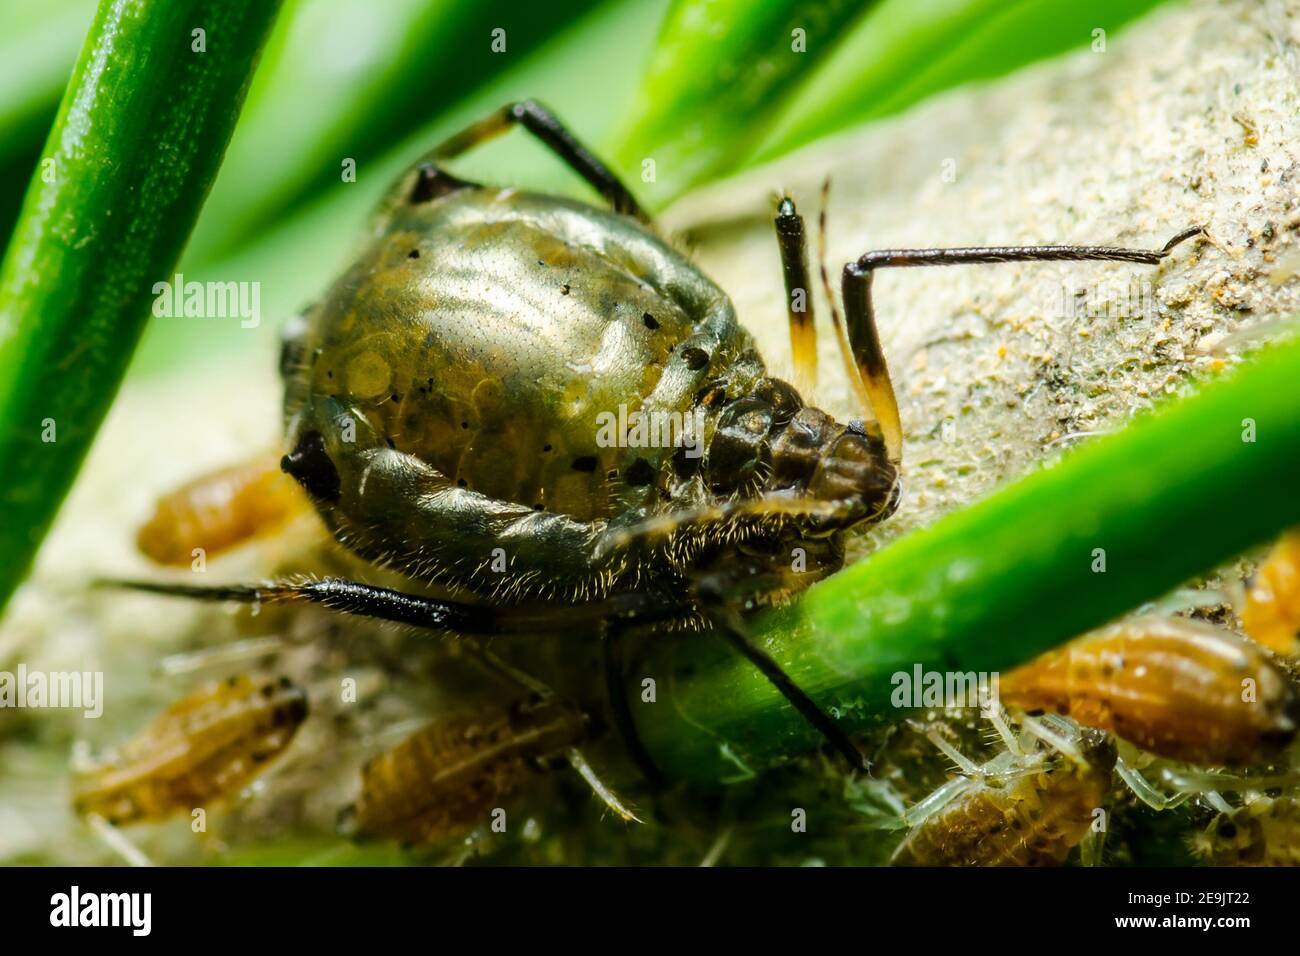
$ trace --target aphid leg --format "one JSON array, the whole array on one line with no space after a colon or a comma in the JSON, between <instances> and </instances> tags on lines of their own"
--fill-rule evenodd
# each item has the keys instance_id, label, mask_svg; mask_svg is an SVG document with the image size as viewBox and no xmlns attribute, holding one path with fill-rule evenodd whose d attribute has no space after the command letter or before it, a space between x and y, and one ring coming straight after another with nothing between
<instances>
[{"instance_id":1,"label":"aphid leg","mask_svg":"<svg viewBox=\"0 0 1300 956\"><path fill-rule=\"evenodd\" d=\"M1079 862L1082 867L1094 867L1103 865L1106 834L1105 830L1095 830L1090 827L1088 832L1080 842L1079 847Z\"/></svg>"},{"instance_id":2,"label":"aphid leg","mask_svg":"<svg viewBox=\"0 0 1300 956\"><path fill-rule=\"evenodd\" d=\"M912 728L922 733L935 748L949 758L961 773L967 776L974 777L981 775L981 768L944 739L939 729L933 725L926 726L917 721L910 721Z\"/></svg>"},{"instance_id":3,"label":"aphid leg","mask_svg":"<svg viewBox=\"0 0 1300 956\"><path fill-rule=\"evenodd\" d=\"M1214 809L1222 813L1232 813L1234 809L1217 791L1211 790L1202 795L1204 800Z\"/></svg>"},{"instance_id":4,"label":"aphid leg","mask_svg":"<svg viewBox=\"0 0 1300 956\"><path fill-rule=\"evenodd\" d=\"M574 137L562 122L545 107L529 99L509 104L447 139L430 153L428 160L420 166L422 176L437 176L439 161L452 159L519 124L546 146L595 189L617 212L629 215L643 222L650 222L649 218L626 187L611 170ZM416 183L417 197L422 179Z\"/></svg>"},{"instance_id":5,"label":"aphid leg","mask_svg":"<svg viewBox=\"0 0 1300 956\"><path fill-rule=\"evenodd\" d=\"M571 767L576 770L600 800L623 821L639 823L643 822L631 810L624 806L615 793L604 784L578 748L571 747L565 751L565 756Z\"/></svg>"},{"instance_id":6,"label":"aphid leg","mask_svg":"<svg viewBox=\"0 0 1300 956\"><path fill-rule=\"evenodd\" d=\"M1047 723L1027 715L1022 720L1023 725L1032 735L1077 763L1083 759L1082 753L1072 740L1063 733L1059 733L1049 727Z\"/></svg>"},{"instance_id":7,"label":"aphid leg","mask_svg":"<svg viewBox=\"0 0 1300 956\"><path fill-rule=\"evenodd\" d=\"M710 868L715 866L726 850L731 840L733 833L732 828L728 827L719 834L698 865L701 868Z\"/></svg>"},{"instance_id":8,"label":"aphid leg","mask_svg":"<svg viewBox=\"0 0 1300 956\"><path fill-rule=\"evenodd\" d=\"M625 664L623 650L623 640L629 623L626 619L614 618L604 623L601 628L602 662L607 695L607 702L614 725L620 736L629 755L640 771L650 790L661 790L665 782L662 772L646 750L637 730L628 699L625 683Z\"/></svg>"},{"instance_id":9,"label":"aphid leg","mask_svg":"<svg viewBox=\"0 0 1300 956\"><path fill-rule=\"evenodd\" d=\"M1115 771L1138 799L1153 809L1163 811L1175 808L1185 802L1192 794L1184 792L1172 797L1167 796L1154 788L1139 771L1127 764L1121 756L1116 758Z\"/></svg>"},{"instance_id":10,"label":"aphid leg","mask_svg":"<svg viewBox=\"0 0 1300 956\"><path fill-rule=\"evenodd\" d=\"M809 276L809 260L804 221L790 196L782 196L774 222L785 283L793 365L795 372L797 389L807 397L817 386L817 337Z\"/></svg>"},{"instance_id":11,"label":"aphid leg","mask_svg":"<svg viewBox=\"0 0 1300 956\"><path fill-rule=\"evenodd\" d=\"M654 621L681 615L679 611L656 606L647 595L627 594L587 605L488 607L429 597L338 578L323 578L313 581L218 585L192 585L175 582L110 579L100 580L96 584L195 600L246 604L313 603L340 612L427 629L480 636L551 633L576 626L598 623L612 614L636 613L639 620Z\"/></svg>"},{"instance_id":12,"label":"aphid leg","mask_svg":"<svg viewBox=\"0 0 1300 956\"><path fill-rule=\"evenodd\" d=\"M698 584L698 592L704 604L705 610L719 633L743 656L752 663L823 737L836 750L844 756L852 768L865 774L870 771L865 757L845 732L782 668L779 663L749 637L739 617L726 602L716 581L705 579Z\"/></svg>"},{"instance_id":13,"label":"aphid leg","mask_svg":"<svg viewBox=\"0 0 1300 956\"><path fill-rule=\"evenodd\" d=\"M98 814L91 813L84 817L87 823L103 843L132 867L151 867L155 865L122 831Z\"/></svg>"},{"instance_id":14,"label":"aphid leg","mask_svg":"<svg viewBox=\"0 0 1300 956\"><path fill-rule=\"evenodd\" d=\"M625 807L614 792L603 783L580 750L575 746L565 751L565 757L571 767L575 769L592 790L610 810L626 822L642 822L632 811ZM480 660L492 670L541 698L555 697L554 691L542 682L510 664L472 638L468 640Z\"/></svg>"},{"instance_id":15,"label":"aphid leg","mask_svg":"<svg viewBox=\"0 0 1300 956\"><path fill-rule=\"evenodd\" d=\"M896 461L901 454L902 436L893 389L878 335L871 296L871 286L875 270L882 268L1041 261L1119 261L1157 265L1181 242L1204 231L1198 226L1182 231L1158 250L1063 245L1049 246L1017 246L932 249L893 249L868 252L844 266L841 288L849 339L862 380L881 425L891 459Z\"/></svg>"},{"instance_id":16,"label":"aphid leg","mask_svg":"<svg viewBox=\"0 0 1300 956\"><path fill-rule=\"evenodd\" d=\"M1026 753L1019 740L1012 731L1006 720L1005 712L1000 705L995 703L993 706L989 707L984 715L989 721L1009 752L1018 756L1022 756Z\"/></svg>"}]
</instances>

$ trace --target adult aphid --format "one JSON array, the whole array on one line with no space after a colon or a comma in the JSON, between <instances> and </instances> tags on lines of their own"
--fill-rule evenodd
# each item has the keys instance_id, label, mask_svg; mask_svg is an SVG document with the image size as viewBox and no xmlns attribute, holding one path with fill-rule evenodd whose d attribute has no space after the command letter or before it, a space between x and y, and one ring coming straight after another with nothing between
<instances>
[{"instance_id":1,"label":"adult aphid","mask_svg":"<svg viewBox=\"0 0 1300 956\"><path fill-rule=\"evenodd\" d=\"M844 424L806 403L792 386L771 377L726 294L662 238L626 187L543 106L523 101L507 106L444 142L400 179L384 203L365 250L322 299L289 328L283 347L285 471L301 485L336 538L353 552L428 585L450 586L459 597L448 600L342 580L209 588L143 583L156 592L219 600L315 602L350 613L472 635L595 629L603 633L613 720L649 777L655 768L640 747L623 689L617 636L634 623L694 629L706 623L756 666L854 767L866 768L850 737L746 633L737 607L756 608L841 568L847 530L887 518L898 504L903 430L874 315L870 288L876 269L1022 261L1107 260L1156 265L1200 229L1188 229L1155 251L1069 245L871 251L844 266L840 280L844 319L833 309L834 326L865 421ZM476 184L448 173L443 163L515 126L527 129L598 191L612 209L552 196ZM788 197L775 218L798 378L816 384L805 224ZM598 441L600 421L621 408L701 420L703 433L652 448ZM790 575L796 549L806 571Z\"/></svg>"}]
</instances>

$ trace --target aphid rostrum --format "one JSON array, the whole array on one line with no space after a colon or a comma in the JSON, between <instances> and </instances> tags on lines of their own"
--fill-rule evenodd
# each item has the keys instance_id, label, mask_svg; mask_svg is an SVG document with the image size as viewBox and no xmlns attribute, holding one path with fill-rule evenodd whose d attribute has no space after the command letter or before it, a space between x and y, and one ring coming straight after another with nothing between
<instances>
[{"instance_id":1,"label":"aphid rostrum","mask_svg":"<svg viewBox=\"0 0 1300 956\"><path fill-rule=\"evenodd\" d=\"M1130 620L1087 634L1001 677L999 688L1001 700L1029 712L1046 711L1066 715L1087 726L1112 731L1140 748L1165 757L1211 766L1242 766L1265 763L1277 757L1295 735L1300 714L1300 699L1290 678L1275 665L1267 651L1225 629L1186 619L1153 617Z\"/></svg>"},{"instance_id":2,"label":"aphid rostrum","mask_svg":"<svg viewBox=\"0 0 1300 956\"><path fill-rule=\"evenodd\" d=\"M108 761L81 774L74 786L74 809L82 816L95 815L115 825L158 820L233 797L287 748L308 714L307 693L286 679L260 679L242 675L206 685L172 704L139 734L122 746Z\"/></svg>"},{"instance_id":3,"label":"aphid rostrum","mask_svg":"<svg viewBox=\"0 0 1300 956\"><path fill-rule=\"evenodd\" d=\"M531 101L508 105L439 145L400 179L383 205L364 251L321 300L288 328L283 347L285 471L300 484L337 540L355 553L427 585L450 587L454 600L394 591L345 580L209 588L145 583L158 592L221 600L315 602L347 612L470 635L588 628L602 632L613 720L649 777L655 769L639 744L623 692L617 639L631 623L713 629L756 665L854 767L866 766L845 732L746 635L738 606L755 607L839 569L847 530L888 517L898 504L903 430L872 307L871 286L876 269L1022 261L1108 260L1155 265L1199 229L1185 230L1155 251L1070 245L870 251L842 268L843 315L831 315L865 422L839 423L770 375L726 294L662 238L626 187L546 109ZM471 182L449 173L443 163L518 125L530 132L597 190L609 207ZM804 221L787 197L775 216L798 378L814 385L813 313L796 308L810 290ZM600 418L621 408L701 422L698 432L652 448L601 440ZM792 580L791 555L799 548L807 571Z\"/></svg>"},{"instance_id":4,"label":"aphid rostrum","mask_svg":"<svg viewBox=\"0 0 1300 956\"><path fill-rule=\"evenodd\" d=\"M490 816L533 775L561 762L588 736L588 721L580 711L553 698L529 698L505 707L486 707L466 715L437 718L393 748L371 759L363 769L360 795L344 820L360 836L389 838L405 845L425 845L455 838L490 823Z\"/></svg>"},{"instance_id":5,"label":"aphid rostrum","mask_svg":"<svg viewBox=\"0 0 1300 956\"><path fill-rule=\"evenodd\" d=\"M890 863L899 866L1033 866L1060 865L1089 832L1109 791L1116 754L1114 741L1104 732L1084 728L1069 743L1067 753L1038 750L1025 754L1004 754L996 766L964 767L964 777L955 779L927 800L937 805L923 814L894 852Z\"/></svg>"}]
</instances>

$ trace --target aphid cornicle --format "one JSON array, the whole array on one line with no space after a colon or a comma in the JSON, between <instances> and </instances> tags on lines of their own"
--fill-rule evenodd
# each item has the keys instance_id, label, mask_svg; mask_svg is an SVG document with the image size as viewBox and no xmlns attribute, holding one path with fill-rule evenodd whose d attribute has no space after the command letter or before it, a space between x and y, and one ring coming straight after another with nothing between
<instances>
[{"instance_id":1,"label":"aphid cornicle","mask_svg":"<svg viewBox=\"0 0 1300 956\"><path fill-rule=\"evenodd\" d=\"M116 825L164 818L231 797L288 747L309 712L306 693L285 678L256 680L246 674L203 686L170 706L139 734L122 747L111 760L83 774L74 787L74 809L81 815L94 814Z\"/></svg>"},{"instance_id":2,"label":"aphid cornicle","mask_svg":"<svg viewBox=\"0 0 1300 956\"><path fill-rule=\"evenodd\" d=\"M831 313L866 423L839 423L768 372L726 294L660 236L624 185L540 105L524 102L507 106L435 148L392 189L358 261L286 333L282 357L287 472L301 484L338 540L358 554L426 583L453 587L454 601L334 580L260 587L149 586L155 591L216 599L315 601L341 610L445 630L484 634L590 624L603 626L614 720L649 775L621 692L614 638L629 619L695 627L705 620L762 671L856 768L866 766L847 734L745 635L734 597L742 588L747 608L806 585L842 566L846 530L887 517L897 505L903 430L872 310L871 281L877 268L1027 261L1106 260L1156 264L1199 229L1185 230L1159 250L1064 246L871 251L844 266L841 289L845 318ZM611 208L513 189L479 185L449 174L442 163L517 125L532 133L594 187ZM794 307L810 290L804 221L786 197L776 219L800 380L813 383L812 313ZM601 418L621 410L703 423L692 439L645 448L601 440ZM807 570L791 580L791 554L801 548Z\"/></svg>"},{"instance_id":3,"label":"aphid cornicle","mask_svg":"<svg viewBox=\"0 0 1300 956\"><path fill-rule=\"evenodd\" d=\"M1230 631L1188 619L1139 618L1108 627L1077 639L1001 677L999 688L1002 701L1029 711L1047 711L1067 715L1085 725L1111 731L1143 749L1162 756L1211 766L1260 764L1276 757L1295 736L1300 718L1300 700L1290 678L1274 664L1267 652Z\"/></svg>"}]
</instances>

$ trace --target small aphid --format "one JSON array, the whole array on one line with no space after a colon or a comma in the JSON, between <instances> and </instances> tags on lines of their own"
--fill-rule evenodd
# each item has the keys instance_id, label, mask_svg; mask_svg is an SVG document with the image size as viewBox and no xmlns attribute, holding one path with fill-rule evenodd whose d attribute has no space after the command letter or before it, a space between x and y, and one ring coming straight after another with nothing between
<instances>
[{"instance_id":1,"label":"small aphid","mask_svg":"<svg viewBox=\"0 0 1300 956\"><path fill-rule=\"evenodd\" d=\"M196 479L160 499L151 518L137 532L137 548L156 563L171 566L189 566L195 558L195 549L201 549L206 556L214 556L259 534L277 529L286 521L309 507L309 502L298 485L280 470L277 455L223 469Z\"/></svg>"},{"instance_id":2,"label":"small aphid","mask_svg":"<svg viewBox=\"0 0 1300 956\"><path fill-rule=\"evenodd\" d=\"M1245 603L1241 613L1243 628L1252 639L1278 653L1295 654L1300 648L1300 530L1293 530L1283 534L1247 585Z\"/></svg>"},{"instance_id":3,"label":"small aphid","mask_svg":"<svg viewBox=\"0 0 1300 956\"><path fill-rule=\"evenodd\" d=\"M1206 765L1248 766L1270 761L1294 738L1300 707L1294 686L1262 648L1226 630L1186 619L1143 618L1108 627L1084 636L1001 677L1000 698L1028 712L1053 712L1069 716L1085 726L1111 731L1140 748L1165 757Z\"/></svg>"},{"instance_id":4,"label":"small aphid","mask_svg":"<svg viewBox=\"0 0 1300 956\"><path fill-rule=\"evenodd\" d=\"M1300 804L1295 799L1286 797L1278 798L1259 797L1231 812L1219 814L1204 831L1192 835L1189 842L1192 852L1206 863L1215 866L1300 866Z\"/></svg>"},{"instance_id":5,"label":"small aphid","mask_svg":"<svg viewBox=\"0 0 1300 956\"><path fill-rule=\"evenodd\" d=\"M93 814L115 825L161 819L230 797L268 766L269 762L286 749L309 712L306 693L286 678L265 681L243 675L207 685L173 704L107 762L86 772L75 786L74 807L79 816Z\"/></svg>"},{"instance_id":6,"label":"small aphid","mask_svg":"<svg viewBox=\"0 0 1300 956\"><path fill-rule=\"evenodd\" d=\"M349 814L358 835L391 839L409 846L426 845L461 836L490 821L491 813L536 771L543 770L579 744L587 733L586 720L579 711L552 698L532 699L501 709L487 708L462 717L435 720L391 749L369 761L363 769L361 794Z\"/></svg>"},{"instance_id":7,"label":"small aphid","mask_svg":"<svg viewBox=\"0 0 1300 956\"><path fill-rule=\"evenodd\" d=\"M891 858L892 866L1039 866L1063 864L1071 849L1082 841L1097 818L1096 813L1109 791L1116 754L1114 742L1107 734L1085 729L1074 742L1075 754L1041 752L1027 756L1023 767L966 780L967 786L912 828Z\"/></svg>"}]
</instances>

